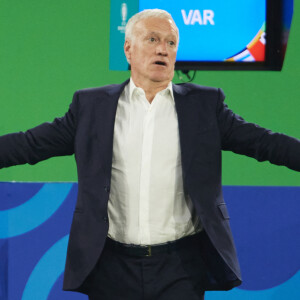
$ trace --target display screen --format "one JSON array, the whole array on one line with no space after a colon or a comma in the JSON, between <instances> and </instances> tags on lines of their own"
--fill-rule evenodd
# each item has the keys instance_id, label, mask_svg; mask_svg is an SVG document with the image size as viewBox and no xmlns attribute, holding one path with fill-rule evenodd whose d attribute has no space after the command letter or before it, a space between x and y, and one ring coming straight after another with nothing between
<instances>
[{"instance_id":1,"label":"display screen","mask_svg":"<svg viewBox=\"0 0 300 300\"><path fill-rule=\"evenodd\" d=\"M174 0L170 1L162 0L111 0L110 21L110 53L109 66L110 70L126 70L130 68L124 54L123 48L125 36L125 28L128 21L134 14L145 9L159 8L170 12L179 29L180 38L175 69L184 71L197 70L281 70L283 65L293 11L293 0L232 0L228 1L220 0Z\"/></svg>"},{"instance_id":2,"label":"display screen","mask_svg":"<svg viewBox=\"0 0 300 300\"><path fill-rule=\"evenodd\" d=\"M180 35L180 40L177 57L177 61L195 61L218 62L230 61L245 62L261 62L265 60L265 53L266 37L265 33L266 17L266 1L258 0L232 0L228 1L220 0L175 0L171 1L159 0L139 0L139 11L150 8L158 8L166 10L172 15L179 29Z\"/></svg>"}]
</instances>

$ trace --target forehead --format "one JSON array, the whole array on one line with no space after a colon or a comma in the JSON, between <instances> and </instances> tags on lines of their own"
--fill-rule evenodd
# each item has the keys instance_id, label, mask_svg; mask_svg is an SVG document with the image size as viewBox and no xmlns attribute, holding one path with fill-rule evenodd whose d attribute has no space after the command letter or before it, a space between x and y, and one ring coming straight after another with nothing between
<instances>
[{"instance_id":1,"label":"forehead","mask_svg":"<svg viewBox=\"0 0 300 300\"><path fill-rule=\"evenodd\" d=\"M177 38L178 38L178 35L176 27L172 20L170 19L155 17L148 17L150 18L143 19L139 21L135 24L134 31L137 35L139 34L144 35L150 33L155 33L163 35L171 35Z\"/></svg>"}]
</instances>

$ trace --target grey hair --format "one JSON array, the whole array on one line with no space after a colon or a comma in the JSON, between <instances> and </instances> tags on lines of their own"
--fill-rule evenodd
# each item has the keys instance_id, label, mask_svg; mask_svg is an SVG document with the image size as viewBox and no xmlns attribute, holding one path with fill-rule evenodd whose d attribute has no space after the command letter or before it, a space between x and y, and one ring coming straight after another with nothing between
<instances>
[{"instance_id":1,"label":"grey hair","mask_svg":"<svg viewBox=\"0 0 300 300\"><path fill-rule=\"evenodd\" d=\"M179 31L174 20L171 15L167 11L160 9L146 9L132 16L128 21L126 25L125 32L125 41L128 40L133 40L134 38L133 33L133 29L136 23L141 20L153 17L171 20L174 24L177 32L178 38L179 41Z\"/></svg>"}]
</instances>

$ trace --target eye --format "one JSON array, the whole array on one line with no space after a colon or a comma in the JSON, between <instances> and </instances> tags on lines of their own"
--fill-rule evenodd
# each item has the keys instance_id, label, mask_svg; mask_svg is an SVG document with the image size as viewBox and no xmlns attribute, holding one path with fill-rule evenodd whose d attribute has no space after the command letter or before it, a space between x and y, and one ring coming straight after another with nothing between
<instances>
[{"instance_id":1,"label":"eye","mask_svg":"<svg viewBox=\"0 0 300 300\"><path fill-rule=\"evenodd\" d=\"M175 46L176 45L174 41L170 41L167 43L171 46Z\"/></svg>"},{"instance_id":2,"label":"eye","mask_svg":"<svg viewBox=\"0 0 300 300\"><path fill-rule=\"evenodd\" d=\"M156 42L156 38L152 37L151 38L150 36L149 41L153 43L154 42Z\"/></svg>"}]
</instances>

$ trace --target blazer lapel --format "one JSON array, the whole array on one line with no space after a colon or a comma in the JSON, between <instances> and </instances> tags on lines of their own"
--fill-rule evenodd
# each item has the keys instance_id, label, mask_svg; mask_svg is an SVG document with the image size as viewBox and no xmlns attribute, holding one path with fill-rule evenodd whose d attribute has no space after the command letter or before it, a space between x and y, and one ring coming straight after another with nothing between
<instances>
[{"instance_id":1,"label":"blazer lapel","mask_svg":"<svg viewBox=\"0 0 300 300\"><path fill-rule=\"evenodd\" d=\"M181 152L182 165L183 173L183 178L185 179L189 169L194 153L194 148L197 132L199 128L201 120L199 113L199 110L197 106L197 102L191 96L187 95L188 93L187 88L182 85L174 85L173 83L173 88L175 103L178 119L179 132Z\"/></svg>"},{"instance_id":2,"label":"blazer lapel","mask_svg":"<svg viewBox=\"0 0 300 300\"><path fill-rule=\"evenodd\" d=\"M110 178L111 174L112 161L113 145L113 140L114 126L116 114L117 107L120 96L129 80L128 80L120 85L114 85L107 87L105 91L107 93L100 98L102 99L98 99L96 107L98 117L96 127L97 125L98 137L100 143L99 147L102 149L101 154L102 152L104 157L103 161L104 163L103 168L106 175Z\"/></svg>"}]
</instances>

